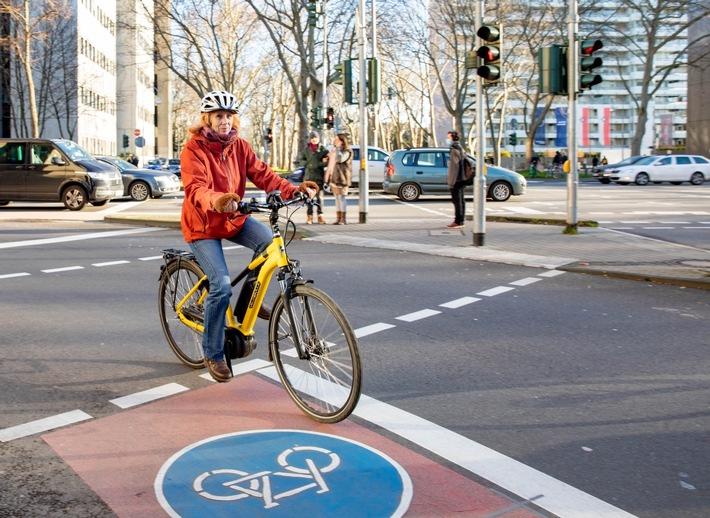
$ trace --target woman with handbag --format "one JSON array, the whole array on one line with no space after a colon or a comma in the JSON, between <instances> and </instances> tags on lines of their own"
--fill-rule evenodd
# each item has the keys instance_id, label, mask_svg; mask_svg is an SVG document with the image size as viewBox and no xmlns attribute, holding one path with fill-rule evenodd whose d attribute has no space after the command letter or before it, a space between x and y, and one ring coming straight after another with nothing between
<instances>
[{"instance_id":1,"label":"woman with handbag","mask_svg":"<svg viewBox=\"0 0 710 518\"><path fill-rule=\"evenodd\" d=\"M328 165L324 177L324 190L328 190L326 186L329 184L336 201L337 220L332 224L339 225L343 225L347 224L346 220L348 191L352 178L352 151L349 146L347 137L344 133L339 133L334 137L333 144L334 148L330 151Z\"/></svg>"}]
</instances>

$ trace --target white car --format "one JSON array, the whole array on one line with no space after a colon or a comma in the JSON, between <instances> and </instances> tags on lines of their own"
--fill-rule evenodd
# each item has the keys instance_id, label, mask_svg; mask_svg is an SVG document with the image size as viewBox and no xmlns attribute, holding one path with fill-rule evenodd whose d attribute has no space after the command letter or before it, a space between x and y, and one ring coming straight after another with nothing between
<instances>
[{"instance_id":1,"label":"white car","mask_svg":"<svg viewBox=\"0 0 710 518\"><path fill-rule=\"evenodd\" d=\"M382 185L385 169L385 162L389 155L385 150L376 147L368 146L368 161L367 161L369 189L378 188ZM353 154L352 167L352 186L359 186L360 164L360 146L356 145L352 145Z\"/></svg>"},{"instance_id":2,"label":"white car","mask_svg":"<svg viewBox=\"0 0 710 518\"><path fill-rule=\"evenodd\" d=\"M710 160L702 156L692 155L668 155L664 156L648 156L631 165L610 169L610 180L622 185L626 185L633 182L639 185L645 185L650 182L655 183L668 182L678 185L684 182L689 182L694 185L700 185L710 178Z\"/></svg>"}]
</instances>

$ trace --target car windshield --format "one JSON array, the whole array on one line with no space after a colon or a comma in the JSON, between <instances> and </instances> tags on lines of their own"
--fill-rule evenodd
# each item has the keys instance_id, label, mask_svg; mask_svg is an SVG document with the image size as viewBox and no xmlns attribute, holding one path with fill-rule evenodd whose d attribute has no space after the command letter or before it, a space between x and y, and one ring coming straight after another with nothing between
<instances>
[{"instance_id":1,"label":"car windshield","mask_svg":"<svg viewBox=\"0 0 710 518\"><path fill-rule=\"evenodd\" d=\"M150 165L162 165L163 163L164 162L160 159L152 159L154 160L149 160L148 163Z\"/></svg>"},{"instance_id":2,"label":"car windshield","mask_svg":"<svg viewBox=\"0 0 710 518\"><path fill-rule=\"evenodd\" d=\"M138 169L138 167L124 160L120 159L115 159L111 158L113 159L107 159L107 160L116 165L121 169Z\"/></svg>"},{"instance_id":3,"label":"car windshield","mask_svg":"<svg viewBox=\"0 0 710 518\"><path fill-rule=\"evenodd\" d=\"M74 142L61 140L59 141L54 141L57 146L72 160L76 161L85 160L94 160L93 156L85 151Z\"/></svg>"},{"instance_id":4,"label":"car windshield","mask_svg":"<svg viewBox=\"0 0 710 518\"><path fill-rule=\"evenodd\" d=\"M652 163L657 160L658 157L653 156L649 156L642 159L635 163L635 165L647 165Z\"/></svg>"},{"instance_id":5,"label":"car windshield","mask_svg":"<svg viewBox=\"0 0 710 518\"><path fill-rule=\"evenodd\" d=\"M169 161L169 165L180 165L180 159L170 159Z\"/></svg>"},{"instance_id":6,"label":"car windshield","mask_svg":"<svg viewBox=\"0 0 710 518\"><path fill-rule=\"evenodd\" d=\"M633 164L638 162L644 158L646 158L647 157L637 156L633 156L622 160L615 165L620 166L624 166Z\"/></svg>"}]
</instances>

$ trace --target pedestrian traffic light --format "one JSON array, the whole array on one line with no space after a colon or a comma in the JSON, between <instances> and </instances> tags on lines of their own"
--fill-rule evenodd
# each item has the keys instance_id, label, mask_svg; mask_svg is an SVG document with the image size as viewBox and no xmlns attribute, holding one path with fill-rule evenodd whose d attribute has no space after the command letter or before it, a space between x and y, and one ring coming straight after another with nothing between
<instances>
[{"instance_id":1,"label":"pedestrian traffic light","mask_svg":"<svg viewBox=\"0 0 710 518\"><path fill-rule=\"evenodd\" d=\"M273 135L272 130L271 128L267 128L266 133L264 136L264 138L267 144L271 144L273 141Z\"/></svg>"},{"instance_id":2,"label":"pedestrian traffic light","mask_svg":"<svg viewBox=\"0 0 710 518\"><path fill-rule=\"evenodd\" d=\"M308 23L309 27L316 27L317 23L317 17L318 13L317 0L310 0L307 7L308 15Z\"/></svg>"},{"instance_id":3,"label":"pedestrian traffic light","mask_svg":"<svg viewBox=\"0 0 710 518\"><path fill-rule=\"evenodd\" d=\"M602 76L592 73L593 69L600 67L603 63L602 58L592 56L592 54L603 47L603 42L600 40L581 40L579 47L580 52L579 69L579 91L590 90L595 85L600 84L603 80Z\"/></svg>"},{"instance_id":4,"label":"pedestrian traffic light","mask_svg":"<svg viewBox=\"0 0 710 518\"><path fill-rule=\"evenodd\" d=\"M320 128L321 122L320 114L321 110L320 107L313 107L311 110L311 127L318 129Z\"/></svg>"},{"instance_id":5,"label":"pedestrian traffic light","mask_svg":"<svg viewBox=\"0 0 710 518\"><path fill-rule=\"evenodd\" d=\"M343 97L346 104L353 104L353 94L352 71L352 60L346 60L335 65L336 76L332 83L343 86Z\"/></svg>"},{"instance_id":6,"label":"pedestrian traffic light","mask_svg":"<svg viewBox=\"0 0 710 518\"><path fill-rule=\"evenodd\" d=\"M331 107L327 107L326 114L326 125L328 129L332 129L334 125L334 109Z\"/></svg>"},{"instance_id":7,"label":"pedestrian traffic light","mask_svg":"<svg viewBox=\"0 0 710 518\"><path fill-rule=\"evenodd\" d=\"M509 134L509 145L514 146L518 145L517 144L517 135L514 131L514 133Z\"/></svg>"},{"instance_id":8,"label":"pedestrian traffic light","mask_svg":"<svg viewBox=\"0 0 710 518\"><path fill-rule=\"evenodd\" d=\"M567 47L555 44L548 47L544 47L538 50L539 89L541 93L548 93L553 94L566 95L568 90L567 65Z\"/></svg>"},{"instance_id":9,"label":"pedestrian traffic light","mask_svg":"<svg viewBox=\"0 0 710 518\"><path fill-rule=\"evenodd\" d=\"M480 61L476 74L484 79L484 84L495 84L502 78L501 61L502 34L499 25L485 24L478 29L476 35L486 43L486 44L478 48L476 53Z\"/></svg>"},{"instance_id":10,"label":"pedestrian traffic light","mask_svg":"<svg viewBox=\"0 0 710 518\"><path fill-rule=\"evenodd\" d=\"M375 104L379 102L381 98L380 85L380 72L379 61L375 58L368 59L367 68L368 66L367 75L367 104Z\"/></svg>"},{"instance_id":11,"label":"pedestrian traffic light","mask_svg":"<svg viewBox=\"0 0 710 518\"><path fill-rule=\"evenodd\" d=\"M123 136L123 148L128 148L129 146L129 136L125 134Z\"/></svg>"}]
</instances>

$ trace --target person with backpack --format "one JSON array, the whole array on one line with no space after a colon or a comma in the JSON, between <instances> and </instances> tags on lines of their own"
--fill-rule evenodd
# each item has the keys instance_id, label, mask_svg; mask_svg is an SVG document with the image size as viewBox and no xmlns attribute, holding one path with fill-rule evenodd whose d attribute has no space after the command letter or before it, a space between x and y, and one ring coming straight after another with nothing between
<instances>
[{"instance_id":1,"label":"person with backpack","mask_svg":"<svg viewBox=\"0 0 710 518\"><path fill-rule=\"evenodd\" d=\"M465 205L464 192L467 181L465 176L465 152L460 143L460 137L458 132L453 130L447 133L447 144L450 148L448 167L447 181L448 187L451 193L455 216L453 222L447 225L447 228L456 229L464 228L465 214Z\"/></svg>"}]
</instances>

